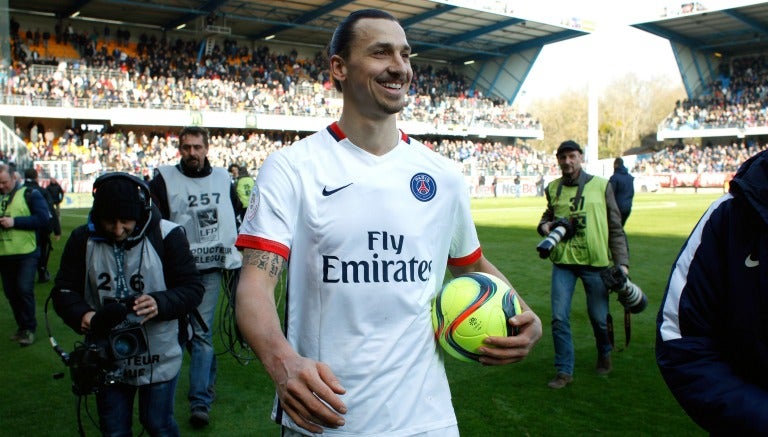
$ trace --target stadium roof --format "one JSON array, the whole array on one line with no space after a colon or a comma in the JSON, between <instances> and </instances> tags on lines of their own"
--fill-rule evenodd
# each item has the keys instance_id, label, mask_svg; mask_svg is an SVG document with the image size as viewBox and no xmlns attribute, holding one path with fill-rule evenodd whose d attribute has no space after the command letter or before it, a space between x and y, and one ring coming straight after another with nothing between
<instances>
[{"instance_id":1,"label":"stadium roof","mask_svg":"<svg viewBox=\"0 0 768 437\"><path fill-rule=\"evenodd\" d=\"M721 10L711 10L703 9L643 23L634 24L635 27L669 40L673 43L681 44L697 50L718 53L726 57L758 53L768 48L768 2L749 4Z\"/></svg>"},{"instance_id":2,"label":"stadium roof","mask_svg":"<svg viewBox=\"0 0 768 437\"><path fill-rule=\"evenodd\" d=\"M282 1L236 0L9 0L10 14L23 13L62 17L66 20L80 20L112 23L116 26L137 26L169 31L180 30L197 32L199 37L214 31L256 41L271 39L273 43L280 43L323 48L340 20L354 9L375 8L386 10L398 18L405 28L415 53L425 61L458 65L476 86L510 101L514 98L543 46L587 34L589 29L577 19L569 18L555 24L541 22L518 16L502 2L480 0L443 2L424 0L286 0ZM214 24L206 28L206 19L210 15Z\"/></svg>"},{"instance_id":3,"label":"stadium roof","mask_svg":"<svg viewBox=\"0 0 768 437\"><path fill-rule=\"evenodd\" d=\"M723 9L708 9L699 2L682 3L681 10L668 10L666 15L650 21L634 24L634 27L664 38L670 41L689 98L693 98L708 91L710 82L717 77L719 64L724 60L738 56L763 55L768 47L768 2L739 2L743 4Z\"/></svg>"}]
</instances>

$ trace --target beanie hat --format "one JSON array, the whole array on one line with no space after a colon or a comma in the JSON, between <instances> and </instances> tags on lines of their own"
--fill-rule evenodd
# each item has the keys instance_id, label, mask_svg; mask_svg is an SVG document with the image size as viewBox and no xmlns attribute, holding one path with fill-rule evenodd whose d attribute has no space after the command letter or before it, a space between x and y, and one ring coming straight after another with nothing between
<instances>
[{"instance_id":1,"label":"beanie hat","mask_svg":"<svg viewBox=\"0 0 768 437\"><path fill-rule=\"evenodd\" d=\"M138 221L142 219L145 206L145 195L141 188L141 183L138 179L134 182L128 177L114 177L106 180L99 184L93 193L94 199L92 209L92 215L95 220L108 219L113 219L134 220Z\"/></svg>"}]
</instances>

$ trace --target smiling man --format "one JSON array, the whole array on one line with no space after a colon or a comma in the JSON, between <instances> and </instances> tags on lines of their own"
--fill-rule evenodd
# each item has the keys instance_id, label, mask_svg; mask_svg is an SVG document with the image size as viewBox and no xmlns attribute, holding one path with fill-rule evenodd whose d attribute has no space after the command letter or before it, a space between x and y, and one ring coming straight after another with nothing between
<instances>
[{"instance_id":1,"label":"smiling man","mask_svg":"<svg viewBox=\"0 0 768 437\"><path fill-rule=\"evenodd\" d=\"M283 427L283 436L314 434L358 436L383 435L457 436L458 430L443 362L432 332L430 307L448 269L454 275L480 270L504 278L503 274L483 256L469 208L468 188L453 164L396 128L397 115L404 107L413 74L410 63L411 51L404 30L392 15L372 9L353 12L337 27L328 49L330 69L336 88L342 92L344 105L340 119L323 130L272 154L263 164L236 244L244 249L244 262L237 294L237 321L243 335L260 359L275 384L277 394L272 418ZM524 359L542 334L541 320L524 304L525 311L508 321L521 330L517 336L489 338L481 352L483 365L509 364ZM289 259L284 332L276 310L275 287Z\"/></svg>"}]
</instances>

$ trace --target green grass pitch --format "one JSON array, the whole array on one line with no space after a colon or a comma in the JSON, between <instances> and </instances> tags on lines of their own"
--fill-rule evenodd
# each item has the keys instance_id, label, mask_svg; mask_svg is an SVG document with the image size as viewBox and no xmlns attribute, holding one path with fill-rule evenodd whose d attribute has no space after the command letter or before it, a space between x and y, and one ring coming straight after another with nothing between
<instances>
[{"instance_id":1,"label":"green grass pitch","mask_svg":"<svg viewBox=\"0 0 768 437\"><path fill-rule=\"evenodd\" d=\"M672 264L685 239L708 205L720 195L715 193L636 194L633 211L626 226L631 255L630 278L648 294L649 306L643 313L632 316L632 338L629 347L624 348L623 310L612 294L611 309L615 322L617 350L613 353L614 371L605 378L594 374L596 353L586 311L583 289L578 283L571 312L576 352L575 383L562 390L551 390L545 385L554 374L549 302L550 261L539 259L535 247L542 238L534 231L546 203L543 198L476 199L471 202L484 253L510 280L526 302L540 315L545 330L542 339L524 362L504 367L486 367L445 357L460 429L463 436L562 436L566 435L653 436L701 436L705 435L681 410L662 381L654 360L654 331L656 314ZM51 283L36 285L38 327L36 344L24 349L6 339L0 339L0 355L5 363L0 379L5 394L0 401L0 421L3 435L32 436L77 436L76 407L68 372L49 344L45 326L44 305ZM219 436L279 436L279 427L269 420L274 387L258 361L241 362L226 353L217 325L218 377L211 426L195 432L187 422L188 355L182 370L176 400L176 415L182 435ZM85 222L87 210L63 210L64 237L55 246L49 265L55 274L67 235L74 227ZM68 352L79 338L49 309L48 317L54 338ZM0 333L6 338L16 330L7 299L0 299ZM93 396L89 396L81 409L86 435L99 435L87 414L96 417ZM141 428L137 425L133 430L137 436Z\"/></svg>"}]
</instances>

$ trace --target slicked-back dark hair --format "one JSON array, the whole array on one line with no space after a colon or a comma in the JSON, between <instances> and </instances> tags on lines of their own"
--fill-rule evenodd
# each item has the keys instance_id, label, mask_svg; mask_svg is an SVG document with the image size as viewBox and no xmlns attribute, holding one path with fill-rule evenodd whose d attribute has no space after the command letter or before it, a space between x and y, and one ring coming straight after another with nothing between
<instances>
[{"instance_id":1,"label":"slicked-back dark hair","mask_svg":"<svg viewBox=\"0 0 768 437\"><path fill-rule=\"evenodd\" d=\"M337 55L346 60L349 56L350 48L352 42L354 38L354 29L355 25L359 20L368 18L377 19L387 19L399 23L395 17L387 12L377 9L365 9L351 12L337 27L328 45L327 54L329 62L332 56ZM333 78L332 80L337 91L342 92L341 84L337 79Z\"/></svg>"}]
</instances>

